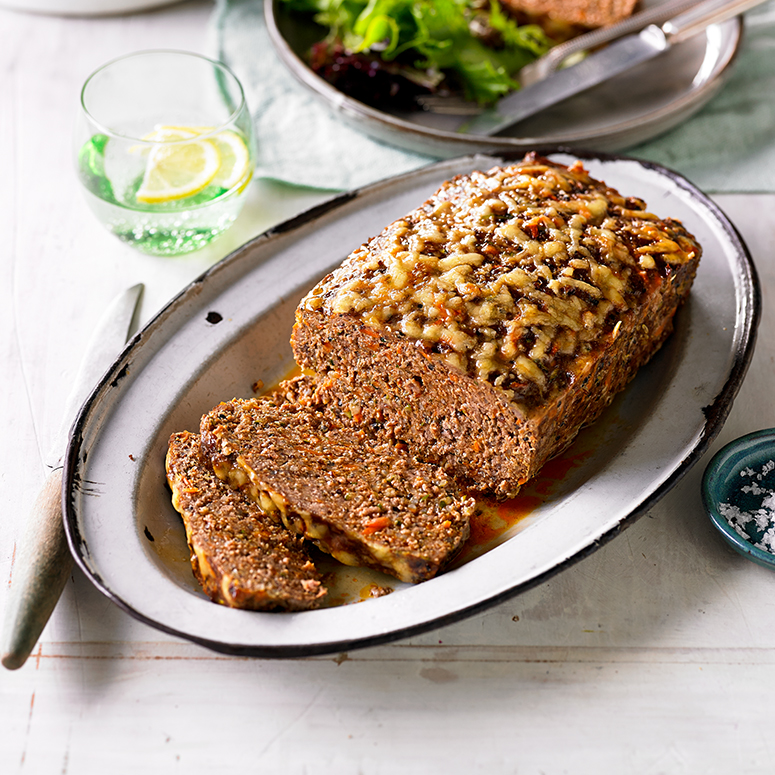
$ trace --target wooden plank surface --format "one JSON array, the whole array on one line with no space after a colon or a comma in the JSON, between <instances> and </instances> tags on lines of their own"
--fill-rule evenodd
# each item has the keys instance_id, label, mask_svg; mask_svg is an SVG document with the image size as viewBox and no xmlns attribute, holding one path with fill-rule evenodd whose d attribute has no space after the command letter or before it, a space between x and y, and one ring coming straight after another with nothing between
<instances>
[{"instance_id":1,"label":"wooden plank surface","mask_svg":"<svg viewBox=\"0 0 775 775\"><path fill-rule=\"evenodd\" d=\"M260 773L741 773L770 771L773 752L767 728L775 679L775 575L744 560L725 547L701 511L698 487L704 460L658 506L612 543L545 584L467 621L393 645L324 658L283 661L238 659L215 654L137 623L103 597L76 569L34 655L20 671L0 674L0 773L87 773L155 771L222 772L227 766ZM265 183L253 184L246 214L221 241L186 259L142 257L101 230L77 192L69 137L80 85L93 69L114 56L142 48L165 47L207 52L206 27L212 4L196 1L134 16L100 19L62 19L0 10L0 163L7 179L0 188L0 227L5 238L0 265L0 403L4 442L0 450L0 482L4 511L0 526L0 608L13 571L14 541L47 471L45 459L60 421L63 399L93 325L116 292L138 281L145 282L144 321L206 267L258 232L313 203L320 196ZM753 366L717 446L737 435L775 424L773 316L775 196L717 197L749 243L763 278L765 313Z\"/></svg>"}]
</instances>

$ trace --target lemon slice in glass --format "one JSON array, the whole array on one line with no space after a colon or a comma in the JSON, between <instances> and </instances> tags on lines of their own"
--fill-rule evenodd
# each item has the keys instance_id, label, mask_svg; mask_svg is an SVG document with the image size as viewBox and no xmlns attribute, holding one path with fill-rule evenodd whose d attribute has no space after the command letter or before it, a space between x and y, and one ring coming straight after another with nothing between
<instances>
[{"instance_id":1,"label":"lemon slice in glass","mask_svg":"<svg viewBox=\"0 0 775 775\"><path fill-rule=\"evenodd\" d=\"M250 155L244 139L238 132L231 130L224 130L206 138L217 147L221 156L221 163L219 171L211 182L220 187L229 190L239 183L246 182L250 179ZM196 126L158 125L154 130L143 138L144 140L159 141L168 141L193 138L203 135L208 135L216 129L211 126Z\"/></svg>"},{"instance_id":2,"label":"lemon slice in glass","mask_svg":"<svg viewBox=\"0 0 775 775\"><path fill-rule=\"evenodd\" d=\"M160 145L152 148L148 155L144 176L136 195L137 200L144 203L161 203L186 198L203 190L213 179L220 169L221 163L220 153L214 144L207 140L191 140L186 142L178 142L168 145Z\"/></svg>"},{"instance_id":3,"label":"lemon slice in glass","mask_svg":"<svg viewBox=\"0 0 775 775\"><path fill-rule=\"evenodd\" d=\"M206 134L213 129L210 127L193 127L187 126L157 125L155 129L141 138L146 141L161 142L167 142L185 139L195 138L198 134Z\"/></svg>"},{"instance_id":4,"label":"lemon slice in glass","mask_svg":"<svg viewBox=\"0 0 775 775\"><path fill-rule=\"evenodd\" d=\"M226 130L216 134L208 139L218 148L221 159L220 167L212 182L222 188L228 190L241 183L246 183L250 178L250 155L247 147L242 137L237 132Z\"/></svg>"},{"instance_id":5,"label":"lemon slice in glass","mask_svg":"<svg viewBox=\"0 0 775 775\"><path fill-rule=\"evenodd\" d=\"M135 146L130 151L147 153L148 157L145 173L136 197L140 201L146 203L162 203L192 196L211 184L228 191L240 184L246 185L250 178L250 154L243 138L236 131L224 130L210 137L197 139L213 131L214 127L198 126L158 125L154 130L143 137L147 141L171 143L175 145L156 146L148 150L147 146Z\"/></svg>"},{"instance_id":6,"label":"lemon slice in glass","mask_svg":"<svg viewBox=\"0 0 775 775\"><path fill-rule=\"evenodd\" d=\"M169 142L187 139L192 139L196 138L198 134L205 134L212 129L208 127L182 127L163 125L157 125L154 130L143 136L141 140L152 142ZM147 156L154 146L137 144L128 148L129 152L133 154L139 154Z\"/></svg>"}]
</instances>

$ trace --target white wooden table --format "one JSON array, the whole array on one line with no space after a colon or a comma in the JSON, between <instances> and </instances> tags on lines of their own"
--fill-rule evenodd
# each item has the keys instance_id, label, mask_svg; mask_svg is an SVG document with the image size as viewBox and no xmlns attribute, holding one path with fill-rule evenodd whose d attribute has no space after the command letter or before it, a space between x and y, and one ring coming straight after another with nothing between
<instances>
[{"instance_id":1,"label":"white wooden table","mask_svg":"<svg viewBox=\"0 0 775 775\"><path fill-rule=\"evenodd\" d=\"M224 657L146 627L117 609L76 569L34 655L21 670L0 673L0 773L208 772L313 773L596 773L765 773L775 769L771 720L775 706L775 575L740 558L724 545L701 511L698 484L707 456L653 511L607 546L538 588L464 622L396 644L324 658L272 661ZM138 254L101 229L80 196L72 168L70 131L81 83L94 68L123 52L158 47L205 51L210 2L195 0L150 13L103 19L54 18L0 10L0 229L0 395L1 429L0 607L5 599L14 561L15 540L47 471L42 461L59 425L63 402L94 323L116 292L140 280L147 286L141 314L145 321L201 271L257 233L307 207L319 197L264 183L254 183L246 213L221 241L185 259L157 259ZM775 258L772 253L775 195L717 196L749 244L763 281L765 310L755 360L722 436L713 447L751 430L775 425L775 339Z\"/></svg>"}]
</instances>

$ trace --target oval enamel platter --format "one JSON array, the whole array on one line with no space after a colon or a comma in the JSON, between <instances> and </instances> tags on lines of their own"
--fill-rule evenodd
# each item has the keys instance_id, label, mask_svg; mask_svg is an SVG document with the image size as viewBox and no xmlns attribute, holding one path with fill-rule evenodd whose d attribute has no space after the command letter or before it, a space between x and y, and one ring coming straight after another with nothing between
<instances>
[{"instance_id":1,"label":"oval enamel platter","mask_svg":"<svg viewBox=\"0 0 775 775\"><path fill-rule=\"evenodd\" d=\"M200 416L222 400L252 395L261 383L268 386L287 376L293 364L288 342L297 302L310 287L355 248L425 200L447 178L476 169L487 169L512 157L476 156L445 161L334 199L252 240L208 271L168 304L128 345L85 404L74 424L65 464L64 511L69 543L79 565L103 593L132 615L157 628L222 652L268 657L290 657L336 652L391 641L466 617L541 582L611 539L664 495L699 458L723 425L752 355L760 304L756 275L747 250L722 211L684 179L657 166L624 158L580 154L591 174L627 194L644 198L653 212L682 220L705 248L689 301L679 310L674 335L593 426L583 431L566 454L575 462L544 499L481 550L434 579L412 586L338 565L343 587L356 590L337 602L360 601L301 613L262 613L230 609L208 601L193 578L182 523L171 504L163 469L170 433L198 429ZM393 593L369 599L362 589L388 583ZM551 157L568 164L574 157L557 152Z\"/></svg>"},{"instance_id":2,"label":"oval enamel platter","mask_svg":"<svg viewBox=\"0 0 775 775\"><path fill-rule=\"evenodd\" d=\"M265 14L268 32L278 56L297 80L314 93L342 120L374 138L413 151L437 157L446 157L504 149L527 151L537 147L558 146L605 151L617 151L643 142L680 124L716 94L739 48L742 28L739 18L709 26L704 33L677 45L661 56L547 110L492 138L457 132L466 117L428 111L403 111L373 108L344 94L313 72L304 61L310 45L324 37L326 31L307 16L291 13L280 0L265 2ZM643 6L656 5L665 0L655 0Z\"/></svg>"}]
</instances>

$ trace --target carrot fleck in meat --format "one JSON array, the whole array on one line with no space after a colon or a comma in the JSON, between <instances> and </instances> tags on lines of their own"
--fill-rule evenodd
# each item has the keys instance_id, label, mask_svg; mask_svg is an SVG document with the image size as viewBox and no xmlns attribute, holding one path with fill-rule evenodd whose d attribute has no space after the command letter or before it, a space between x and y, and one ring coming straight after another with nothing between
<instances>
[{"instance_id":1,"label":"carrot fleck in meat","mask_svg":"<svg viewBox=\"0 0 775 775\"><path fill-rule=\"evenodd\" d=\"M388 517L383 516L370 520L362 530L364 535L371 535L388 527L390 523Z\"/></svg>"}]
</instances>

